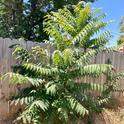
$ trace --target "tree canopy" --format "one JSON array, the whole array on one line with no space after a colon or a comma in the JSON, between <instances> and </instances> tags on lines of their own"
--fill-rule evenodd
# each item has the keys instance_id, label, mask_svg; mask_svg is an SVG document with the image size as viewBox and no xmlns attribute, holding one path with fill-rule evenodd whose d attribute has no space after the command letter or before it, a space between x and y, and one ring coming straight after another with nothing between
<instances>
[{"instance_id":1,"label":"tree canopy","mask_svg":"<svg viewBox=\"0 0 124 124\"><path fill-rule=\"evenodd\" d=\"M56 11L60 8L63 8L63 6L68 5L68 7L80 1L80 0L41 0L1 0L0 3L0 37L20 38L24 38L26 40L30 40L34 41L43 42L43 38L44 40L46 38L46 34L43 30L43 18L46 14L47 12L52 11ZM86 0L86 2L91 1L89 2L94 2L94 0Z\"/></svg>"},{"instance_id":2,"label":"tree canopy","mask_svg":"<svg viewBox=\"0 0 124 124\"><path fill-rule=\"evenodd\" d=\"M120 21L120 31L121 35L118 40L117 43L120 44L124 44L124 17L122 17Z\"/></svg>"}]
</instances>

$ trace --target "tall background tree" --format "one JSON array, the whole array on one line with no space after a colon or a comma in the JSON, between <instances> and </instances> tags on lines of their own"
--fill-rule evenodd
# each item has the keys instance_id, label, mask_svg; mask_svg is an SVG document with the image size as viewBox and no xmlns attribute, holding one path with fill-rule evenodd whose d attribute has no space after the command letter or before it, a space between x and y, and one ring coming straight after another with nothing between
<instances>
[{"instance_id":1,"label":"tall background tree","mask_svg":"<svg viewBox=\"0 0 124 124\"><path fill-rule=\"evenodd\" d=\"M41 42L46 38L46 33L43 32L43 18L46 13L52 10L52 11L56 11L60 8L61 8L65 5L70 5L75 4L81 0L78 0L40 0L0 0L0 37L20 38L24 38L25 40L29 40ZM85 2L93 2L96 0L85 0Z\"/></svg>"},{"instance_id":2,"label":"tall background tree","mask_svg":"<svg viewBox=\"0 0 124 124\"><path fill-rule=\"evenodd\" d=\"M124 17L122 17L120 21L120 31L121 35L118 40L117 43L120 44L124 44Z\"/></svg>"}]
</instances>

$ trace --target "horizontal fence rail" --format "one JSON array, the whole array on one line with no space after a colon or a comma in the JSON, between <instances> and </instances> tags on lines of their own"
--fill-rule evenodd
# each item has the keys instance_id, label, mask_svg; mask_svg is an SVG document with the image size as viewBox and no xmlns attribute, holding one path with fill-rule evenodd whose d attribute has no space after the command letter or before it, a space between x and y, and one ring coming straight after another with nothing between
<instances>
[{"instance_id":1,"label":"horizontal fence rail","mask_svg":"<svg viewBox=\"0 0 124 124\"><path fill-rule=\"evenodd\" d=\"M13 39L13 40L6 38L5 39L1 38L0 39L0 76L1 76L6 73L10 71L11 71L11 67L15 64L17 64L17 61L14 60L12 56L12 48L9 47L15 44L19 44L25 48L27 48L29 51L31 48L31 47L39 45L42 47L46 48L51 51L54 49L44 43L36 43L29 41L20 41ZM20 88L21 87L10 85L9 80L9 78L6 82L1 79L0 82L0 124L12 124L12 120L15 116L15 114L19 108L18 107L10 106L9 98L13 95L18 93ZM124 54L118 52L114 52L109 54L103 53L99 53L94 59L93 57L92 63L102 63L104 64L109 62L110 63L114 66L117 71L121 71L124 70ZM102 76L98 79L92 79L88 77L85 77L81 79L76 79L80 82L82 81L80 80L85 80L85 82L95 80L99 83L104 83L106 79L104 78L106 77ZM122 93L116 93L114 95L120 98L123 97L124 94ZM118 83L120 83L124 84L124 80ZM22 87L23 89L23 86Z\"/></svg>"}]
</instances>

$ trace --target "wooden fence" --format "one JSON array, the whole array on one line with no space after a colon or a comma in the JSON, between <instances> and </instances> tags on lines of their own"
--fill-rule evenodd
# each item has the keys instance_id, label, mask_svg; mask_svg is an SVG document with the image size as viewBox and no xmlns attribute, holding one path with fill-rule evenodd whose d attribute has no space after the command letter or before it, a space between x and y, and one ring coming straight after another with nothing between
<instances>
[{"instance_id":1,"label":"wooden fence","mask_svg":"<svg viewBox=\"0 0 124 124\"><path fill-rule=\"evenodd\" d=\"M9 71L11 71L11 66L14 64L16 64L16 61L13 59L12 54L12 49L10 48L9 47L14 44L20 44L24 47L28 49L29 49L33 46L40 45L40 46L48 48L50 50L46 44L42 43L38 44L39 43L34 43L30 41L24 42L26 41L21 41L13 40L6 38L7 39L0 38L0 75L2 75ZM14 94L19 92L17 91L19 90L17 86L13 86L9 84L9 80L6 82L2 80L0 80L0 124L12 124L12 120L14 116L14 114L16 109L11 107L8 101L9 96L11 96L14 92ZM118 52L114 52L114 53L107 54L103 53L98 54L94 60L92 60L96 63L107 63L109 59L112 65L114 65L114 66L117 71L121 71L124 70L124 54L122 54ZM100 83L102 83L104 82L104 78L100 78L96 80ZM121 94L116 94L117 96L122 97L123 97L123 93L119 93ZM123 79L120 83L124 83ZM87 80L87 78L83 79L86 80Z\"/></svg>"},{"instance_id":2,"label":"wooden fence","mask_svg":"<svg viewBox=\"0 0 124 124\"><path fill-rule=\"evenodd\" d=\"M13 59L12 54L12 48L9 47L15 44L20 44L24 47L28 49L29 49L33 46L40 45L43 47L47 47L47 45L42 43L38 44L39 43L34 43L30 41L24 42L26 41L18 41L14 39L15 40L13 40L6 38L5 39L1 38L0 39L0 76L10 71L11 71L11 67L12 65L18 63ZM0 124L11 124L12 120L10 119L12 119L15 112L16 108L12 108L12 107L8 101L9 96L13 95L14 94L18 93L19 87L10 85L9 82L9 80L6 82L2 80L0 80Z\"/></svg>"}]
</instances>

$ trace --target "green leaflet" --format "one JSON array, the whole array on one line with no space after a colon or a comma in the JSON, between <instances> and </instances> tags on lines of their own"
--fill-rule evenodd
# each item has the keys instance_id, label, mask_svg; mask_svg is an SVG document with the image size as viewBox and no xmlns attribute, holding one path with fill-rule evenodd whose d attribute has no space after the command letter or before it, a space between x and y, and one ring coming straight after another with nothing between
<instances>
[{"instance_id":1,"label":"green leaflet","mask_svg":"<svg viewBox=\"0 0 124 124\"><path fill-rule=\"evenodd\" d=\"M65 49L62 54L63 54L62 57L63 55L63 60L65 65L71 65L73 61L73 50L71 49Z\"/></svg>"},{"instance_id":2,"label":"green leaflet","mask_svg":"<svg viewBox=\"0 0 124 124\"><path fill-rule=\"evenodd\" d=\"M83 92L90 91L95 91L102 92L106 90L107 88L107 86L103 84L95 83L90 83L86 82L88 83L76 83L74 86L76 90L76 88L80 91L85 91Z\"/></svg>"},{"instance_id":3,"label":"green leaflet","mask_svg":"<svg viewBox=\"0 0 124 124\"><path fill-rule=\"evenodd\" d=\"M87 109L84 107L82 106L84 105L82 105L74 98L70 96L67 98L67 99L70 105L70 107L82 116L84 116L88 114L89 113Z\"/></svg>"},{"instance_id":4,"label":"green leaflet","mask_svg":"<svg viewBox=\"0 0 124 124\"><path fill-rule=\"evenodd\" d=\"M61 66L63 63L62 53L58 50L54 51L54 52L52 56L53 64L58 65L56 66Z\"/></svg>"},{"instance_id":5,"label":"green leaflet","mask_svg":"<svg viewBox=\"0 0 124 124\"><path fill-rule=\"evenodd\" d=\"M41 66L36 65L34 64L29 63L21 65L25 68L24 69L31 71L39 75L52 75L57 74L61 71L57 68L44 68Z\"/></svg>"},{"instance_id":6,"label":"green leaflet","mask_svg":"<svg viewBox=\"0 0 124 124\"><path fill-rule=\"evenodd\" d=\"M21 74L11 72L6 74L2 77L0 77L4 80L8 79L9 76L10 82L12 84L26 84L31 83L32 85L37 87L38 86L46 82L45 81L45 80L40 79L36 78L33 78L21 75Z\"/></svg>"},{"instance_id":7,"label":"green leaflet","mask_svg":"<svg viewBox=\"0 0 124 124\"><path fill-rule=\"evenodd\" d=\"M81 68L81 75L88 75L97 76L101 74L105 74L109 71L112 71L113 70L113 66L112 65L104 64L94 64L90 65L87 65Z\"/></svg>"}]
</instances>

